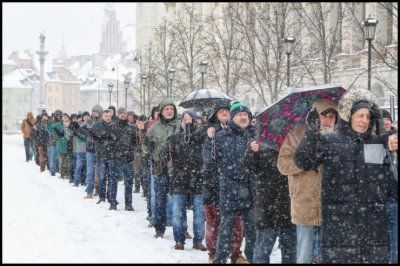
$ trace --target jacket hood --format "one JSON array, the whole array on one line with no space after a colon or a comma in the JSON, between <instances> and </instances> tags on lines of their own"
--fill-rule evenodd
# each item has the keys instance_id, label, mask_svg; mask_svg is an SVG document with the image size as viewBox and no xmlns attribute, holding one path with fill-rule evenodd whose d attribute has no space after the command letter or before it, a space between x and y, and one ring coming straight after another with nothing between
<instances>
[{"instance_id":1,"label":"jacket hood","mask_svg":"<svg viewBox=\"0 0 400 266\"><path fill-rule=\"evenodd\" d=\"M338 112L341 119L348 123L350 123L351 114L351 110L354 104L355 103L359 101L363 100L367 101L371 103L375 103L379 108L379 105L376 97L369 91L363 88L352 88L354 89L349 89L342 97L339 102L338 107Z\"/></svg>"},{"instance_id":2,"label":"jacket hood","mask_svg":"<svg viewBox=\"0 0 400 266\"><path fill-rule=\"evenodd\" d=\"M230 102L226 100L219 100L214 104L209 118L208 117L208 122L213 124L217 122L217 113L219 109L223 108L230 109Z\"/></svg>"},{"instance_id":3,"label":"jacket hood","mask_svg":"<svg viewBox=\"0 0 400 266\"><path fill-rule=\"evenodd\" d=\"M162 109L167 105L173 105L174 107L174 117L170 120L174 120L177 116L177 109L173 100L168 98L167 98L163 100L162 100L159 105L159 117L165 119L162 115Z\"/></svg>"},{"instance_id":4,"label":"jacket hood","mask_svg":"<svg viewBox=\"0 0 400 266\"><path fill-rule=\"evenodd\" d=\"M28 112L27 115L27 119L32 119L33 117L34 119L33 114L32 112Z\"/></svg>"}]
</instances>

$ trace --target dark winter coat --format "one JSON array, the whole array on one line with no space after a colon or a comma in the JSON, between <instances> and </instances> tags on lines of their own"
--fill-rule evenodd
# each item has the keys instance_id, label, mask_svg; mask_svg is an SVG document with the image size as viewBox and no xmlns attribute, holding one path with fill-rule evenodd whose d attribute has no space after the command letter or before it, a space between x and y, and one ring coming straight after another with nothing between
<instances>
[{"instance_id":1,"label":"dark winter coat","mask_svg":"<svg viewBox=\"0 0 400 266\"><path fill-rule=\"evenodd\" d=\"M228 124L228 129L220 131L216 134L216 160L220 182L220 206L221 214L243 210L252 208L254 204L255 194L255 175L244 170L242 164L245 152L247 148L247 143L251 140L255 138L255 131L250 127L245 129L241 129L229 119Z\"/></svg>"},{"instance_id":2,"label":"dark winter coat","mask_svg":"<svg viewBox=\"0 0 400 266\"><path fill-rule=\"evenodd\" d=\"M129 124L127 120L119 120L116 122L111 122L109 132L111 140L110 144L107 148L107 159L112 160L123 162L133 162L134 158L135 134L135 128Z\"/></svg>"},{"instance_id":3,"label":"dark winter coat","mask_svg":"<svg viewBox=\"0 0 400 266\"><path fill-rule=\"evenodd\" d=\"M342 98L343 104L339 103L339 115L344 120L340 121L339 129L335 132L322 134L319 138L313 131L307 130L296 151L294 160L298 167L305 170L312 170L322 163L322 188L321 201L322 207L321 240L321 263L389 263L389 242L387 204L392 199L394 186L390 177L390 163L386 153L385 147L387 143L373 133L371 127L376 124L375 118L371 116L371 122L369 130L362 134L357 134L349 125L351 104L368 94L368 91L363 90L355 94L347 92ZM356 94L360 97L349 97Z\"/></svg>"},{"instance_id":4,"label":"dark winter coat","mask_svg":"<svg viewBox=\"0 0 400 266\"><path fill-rule=\"evenodd\" d=\"M110 144L112 139L111 140L110 130L111 122L107 123L105 121L101 121L100 123L95 124L91 130L91 134L93 138L95 146L96 155L96 159L100 160L104 160L107 159L107 148Z\"/></svg>"},{"instance_id":5,"label":"dark winter coat","mask_svg":"<svg viewBox=\"0 0 400 266\"><path fill-rule=\"evenodd\" d=\"M223 129L220 122L212 125L203 126L198 130L203 132L205 128L205 134L202 153L203 152L204 169L203 188L203 198L204 204L219 204L219 192L220 188L219 183L219 177L217 165L215 160L213 157L213 150L215 146L214 140L210 139L207 135L207 130L210 126L215 128L215 134Z\"/></svg>"},{"instance_id":6,"label":"dark winter coat","mask_svg":"<svg viewBox=\"0 0 400 266\"><path fill-rule=\"evenodd\" d=\"M256 225L258 229L275 228L292 228L296 227L291 222L290 205L290 201L287 176L281 175L277 167L277 163L279 152L269 148L267 148L261 144L260 147L260 151L255 153L248 147L244 161L244 168L248 171L256 174L256 186L255 213Z\"/></svg>"},{"instance_id":7,"label":"dark winter coat","mask_svg":"<svg viewBox=\"0 0 400 266\"><path fill-rule=\"evenodd\" d=\"M167 167L168 162L172 162L172 168L170 172L170 192L173 194L202 194L203 174L202 145L203 142L201 137L195 132L189 137L180 127L180 132L174 133L167 138L164 144L161 154L161 161L163 165L163 168Z\"/></svg>"},{"instance_id":8,"label":"dark winter coat","mask_svg":"<svg viewBox=\"0 0 400 266\"><path fill-rule=\"evenodd\" d=\"M47 121L40 119L38 123L37 121L36 128L37 126L36 138L35 143L36 141L36 146L41 147L47 147L47 145L49 138L49 134L47 130Z\"/></svg>"},{"instance_id":9,"label":"dark winter coat","mask_svg":"<svg viewBox=\"0 0 400 266\"><path fill-rule=\"evenodd\" d=\"M99 123L99 120L94 118L91 118L89 121L85 122L83 122L83 125L78 132L86 136L86 151L89 152L94 153L95 151L95 142L93 138L93 136L92 129L95 124Z\"/></svg>"}]
</instances>

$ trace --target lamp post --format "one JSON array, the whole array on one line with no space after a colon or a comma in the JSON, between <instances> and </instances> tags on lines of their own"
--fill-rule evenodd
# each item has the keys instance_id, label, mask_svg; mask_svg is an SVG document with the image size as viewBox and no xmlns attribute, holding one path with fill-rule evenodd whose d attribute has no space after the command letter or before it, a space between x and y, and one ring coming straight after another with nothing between
<instances>
[{"instance_id":1,"label":"lamp post","mask_svg":"<svg viewBox=\"0 0 400 266\"><path fill-rule=\"evenodd\" d=\"M175 67L174 69L173 67L168 70L169 76L169 89L167 86L167 98L172 97L172 83L174 76L175 70L176 72Z\"/></svg>"},{"instance_id":2,"label":"lamp post","mask_svg":"<svg viewBox=\"0 0 400 266\"><path fill-rule=\"evenodd\" d=\"M364 29L365 38L368 42L368 90L371 90L371 53L372 41L374 38L376 27L379 21L373 18L369 17L364 21L362 22Z\"/></svg>"},{"instance_id":3,"label":"lamp post","mask_svg":"<svg viewBox=\"0 0 400 266\"><path fill-rule=\"evenodd\" d=\"M118 68L118 64L117 66L112 68L112 71L115 71L116 68L117 78L116 83L117 93L117 97L116 108L118 108L118 94L119 88L118 90L119 83L119 79Z\"/></svg>"},{"instance_id":4,"label":"lamp post","mask_svg":"<svg viewBox=\"0 0 400 266\"><path fill-rule=\"evenodd\" d=\"M287 54L287 87L290 87L290 54L292 53L293 45L295 41L295 38L291 36L287 36L282 40L284 44L285 53Z\"/></svg>"},{"instance_id":5,"label":"lamp post","mask_svg":"<svg viewBox=\"0 0 400 266\"><path fill-rule=\"evenodd\" d=\"M108 85L109 95L109 106L111 106L111 95L113 88L113 83L110 82Z\"/></svg>"},{"instance_id":6,"label":"lamp post","mask_svg":"<svg viewBox=\"0 0 400 266\"><path fill-rule=\"evenodd\" d=\"M125 92L125 108L128 109L127 104L127 91L128 91L131 80L130 75L127 74L126 78L124 82Z\"/></svg>"},{"instance_id":7,"label":"lamp post","mask_svg":"<svg viewBox=\"0 0 400 266\"><path fill-rule=\"evenodd\" d=\"M202 89L204 89L204 75L206 71L208 63L208 61L206 60L202 60L204 61L201 61L200 65L200 69L202 76Z\"/></svg>"},{"instance_id":8,"label":"lamp post","mask_svg":"<svg viewBox=\"0 0 400 266\"><path fill-rule=\"evenodd\" d=\"M147 76L143 74L141 75L142 87L143 85L142 90L143 104L143 108L142 112L144 115L145 111L145 104L146 106L145 95L146 90Z\"/></svg>"}]
</instances>

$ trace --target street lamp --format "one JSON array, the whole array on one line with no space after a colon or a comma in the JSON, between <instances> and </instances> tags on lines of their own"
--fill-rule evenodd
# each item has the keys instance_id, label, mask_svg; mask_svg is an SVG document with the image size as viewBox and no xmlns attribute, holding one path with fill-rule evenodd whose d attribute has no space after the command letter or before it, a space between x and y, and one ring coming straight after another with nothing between
<instances>
[{"instance_id":1,"label":"street lamp","mask_svg":"<svg viewBox=\"0 0 400 266\"><path fill-rule=\"evenodd\" d=\"M111 95L113 88L113 84L111 81L108 85L109 95L109 106L111 106Z\"/></svg>"},{"instance_id":2,"label":"street lamp","mask_svg":"<svg viewBox=\"0 0 400 266\"><path fill-rule=\"evenodd\" d=\"M141 75L142 87L143 85L142 89L143 105L143 115L145 112L145 94L146 90L147 76L143 74Z\"/></svg>"},{"instance_id":3,"label":"street lamp","mask_svg":"<svg viewBox=\"0 0 400 266\"><path fill-rule=\"evenodd\" d=\"M368 42L368 90L371 90L371 53L372 41L374 38L376 27L379 21L373 18L369 17L364 21L362 22L365 32L365 38Z\"/></svg>"},{"instance_id":4,"label":"street lamp","mask_svg":"<svg viewBox=\"0 0 400 266\"><path fill-rule=\"evenodd\" d=\"M200 69L202 76L202 89L204 89L204 75L206 71L208 63L208 61L206 60L202 60L204 61L201 61L200 65Z\"/></svg>"},{"instance_id":5,"label":"street lamp","mask_svg":"<svg viewBox=\"0 0 400 266\"><path fill-rule=\"evenodd\" d=\"M171 68L168 70L169 76L169 86L170 88L167 87L167 97L172 97L172 83L174 76L175 70L176 72L175 68L171 67L173 68Z\"/></svg>"},{"instance_id":6,"label":"street lamp","mask_svg":"<svg viewBox=\"0 0 400 266\"><path fill-rule=\"evenodd\" d=\"M117 87L116 85L117 91L117 97L116 108L118 108L118 94L119 88L118 90L119 81L118 66L117 64L117 66L112 68L112 71L115 71L116 68L117 78L116 83Z\"/></svg>"},{"instance_id":7,"label":"street lamp","mask_svg":"<svg viewBox=\"0 0 400 266\"><path fill-rule=\"evenodd\" d=\"M293 45L295 41L295 38L291 36L287 36L282 40L284 44L285 53L287 54L287 87L290 87L290 54L291 54L293 49Z\"/></svg>"},{"instance_id":8,"label":"street lamp","mask_svg":"<svg viewBox=\"0 0 400 266\"><path fill-rule=\"evenodd\" d=\"M127 104L127 91L128 91L131 80L129 73L128 75L127 73L126 78L124 82L125 92L125 108L128 109Z\"/></svg>"}]
</instances>

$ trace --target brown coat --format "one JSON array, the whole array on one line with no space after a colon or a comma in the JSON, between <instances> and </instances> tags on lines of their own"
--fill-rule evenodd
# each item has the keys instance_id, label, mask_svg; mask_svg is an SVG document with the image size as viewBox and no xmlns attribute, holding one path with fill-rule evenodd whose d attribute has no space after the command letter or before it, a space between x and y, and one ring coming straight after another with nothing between
<instances>
[{"instance_id":1,"label":"brown coat","mask_svg":"<svg viewBox=\"0 0 400 266\"><path fill-rule=\"evenodd\" d=\"M306 130L306 126L301 126L291 130L287 135L281 147L277 163L277 166L282 175L288 175L289 191L291 202L291 213L292 223L296 224L313 225L320 225L321 221L321 170L320 166L316 171L304 171L297 167L292 159L295 153L296 149L302 138Z\"/></svg>"},{"instance_id":2,"label":"brown coat","mask_svg":"<svg viewBox=\"0 0 400 266\"><path fill-rule=\"evenodd\" d=\"M36 121L33 116L32 112L28 112L27 117L28 118L24 119L21 125L21 131L23 134L24 139L26 139L30 138L31 130L32 129L31 126L32 124L33 126L36 122ZM31 125L30 125L29 126L28 120L30 121Z\"/></svg>"}]
</instances>

